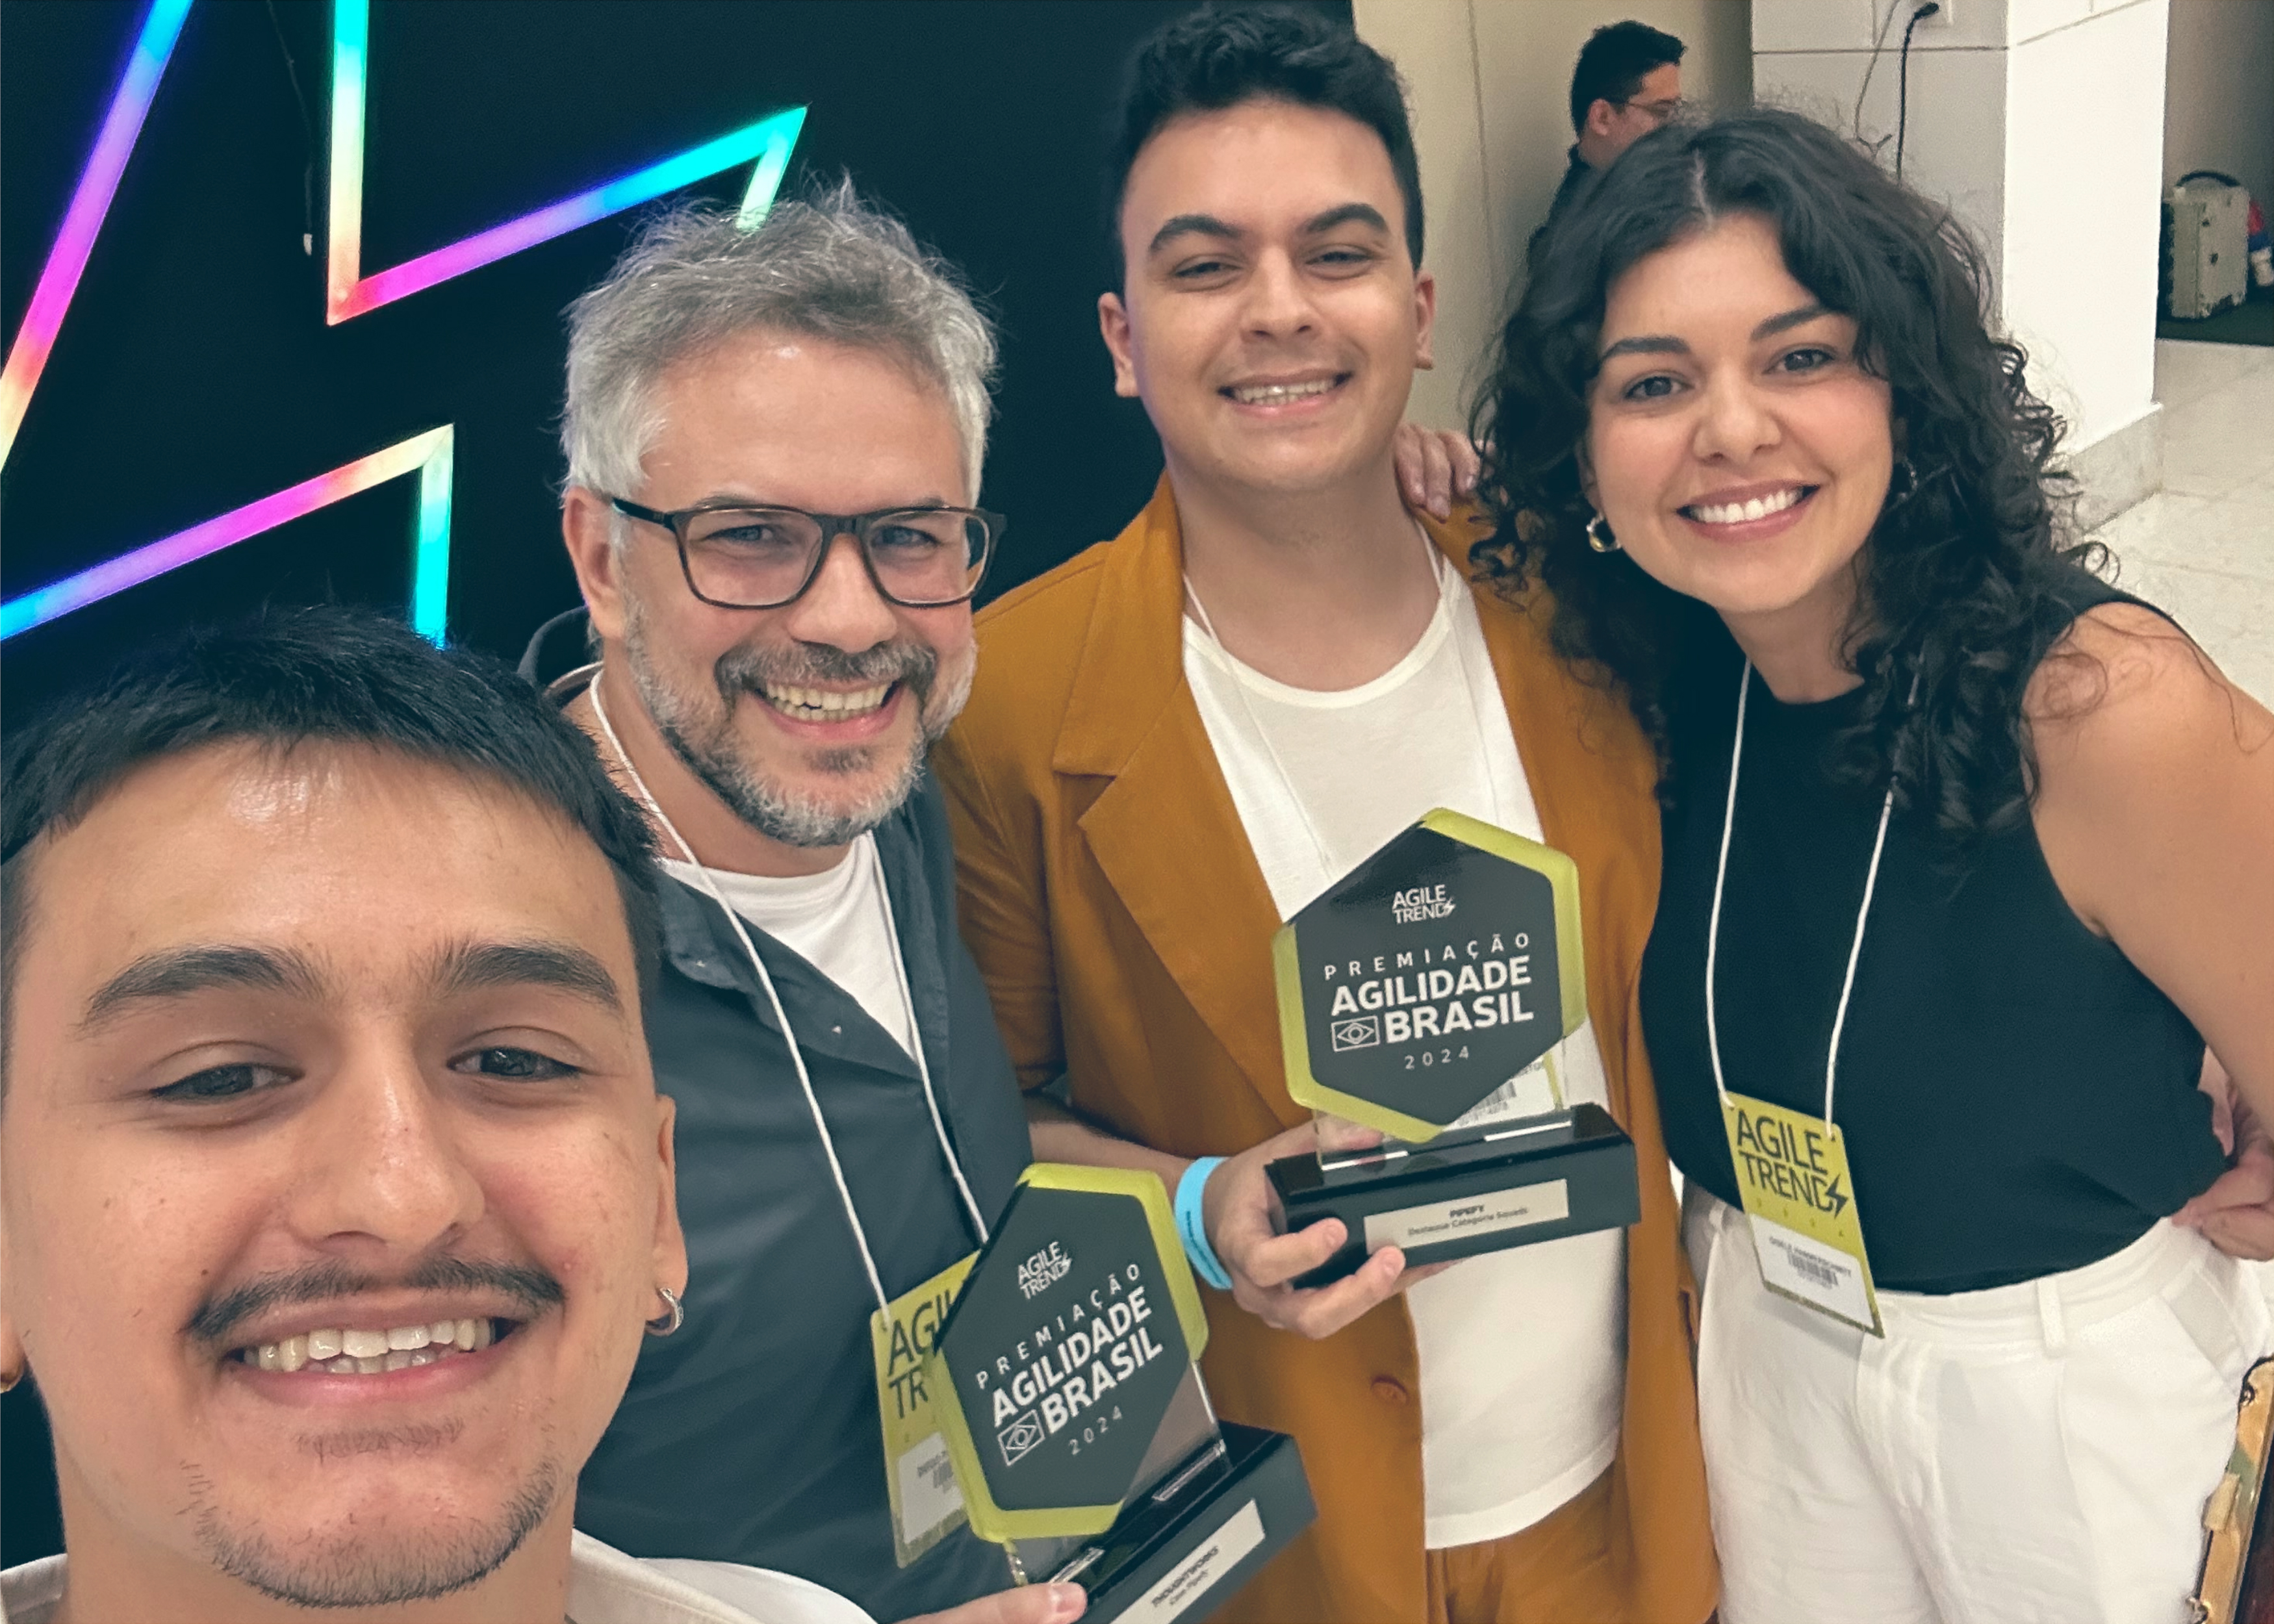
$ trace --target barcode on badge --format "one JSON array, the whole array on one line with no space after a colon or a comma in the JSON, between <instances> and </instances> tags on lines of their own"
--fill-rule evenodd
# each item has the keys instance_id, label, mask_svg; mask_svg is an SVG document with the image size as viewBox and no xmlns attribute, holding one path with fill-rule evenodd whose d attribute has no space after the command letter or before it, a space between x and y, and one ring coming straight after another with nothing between
<instances>
[{"instance_id":1,"label":"barcode on badge","mask_svg":"<svg viewBox=\"0 0 2274 1624\"><path fill-rule=\"evenodd\" d=\"M1842 1281L1840 1272L1819 1259L1796 1250L1788 1254L1788 1259L1796 1272L1821 1289L1835 1289Z\"/></svg>"},{"instance_id":2,"label":"barcode on badge","mask_svg":"<svg viewBox=\"0 0 2274 1624\"><path fill-rule=\"evenodd\" d=\"M1861 1328L1876 1331L1878 1324L1870 1293L1867 1267L1861 1259L1839 1250L1826 1242L1754 1214L1751 1221L1765 1284Z\"/></svg>"}]
</instances>

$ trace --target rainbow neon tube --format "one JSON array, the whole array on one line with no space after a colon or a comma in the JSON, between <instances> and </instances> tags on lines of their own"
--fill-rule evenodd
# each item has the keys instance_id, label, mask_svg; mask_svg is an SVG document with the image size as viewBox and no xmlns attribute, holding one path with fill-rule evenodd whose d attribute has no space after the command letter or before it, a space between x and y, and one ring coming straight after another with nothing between
<instances>
[{"instance_id":1,"label":"rainbow neon tube","mask_svg":"<svg viewBox=\"0 0 2274 1624\"><path fill-rule=\"evenodd\" d=\"M745 162L757 160L737 218L747 229L762 222L785 176L806 112L802 107L778 113L703 145L367 278L360 275L362 184L369 0L335 0L326 320L333 325ZM446 632L453 428L446 425L0 605L0 641L413 469L420 471L410 619L419 632L440 643ZM154 0L0 377L0 463L4 463L193 0Z\"/></svg>"},{"instance_id":2,"label":"rainbow neon tube","mask_svg":"<svg viewBox=\"0 0 2274 1624\"><path fill-rule=\"evenodd\" d=\"M0 642L324 507L414 470L419 475L412 546L411 625L437 644L444 640L447 619L454 426L447 424L55 583L0 604Z\"/></svg>"},{"instance_id":3,"label":"rainbow neon tube","mask_svg":"<svg viewBox=\"0 0 2274 1624\"><path fill-rule=\"evenodd\" d=\"M4 464L176 42L192 0L153 0L119 83L0 375L0 464Z\"/></svg>"},{"instance_id":4,"label":"rainbow neon tube","mask_svg":"<svg viewBox=\"0 0 2274 1624\"><path fill-rule=\"evenodd\" d=\"M779 113L638 170L367 277L361 273L361 225L368 51L368 0L335 0L328 239L327 321L332 326L755 158L757 162L737 219L748 229L762 220L781 183L806 113L802 107Z\"/></svg>"}]
</instances>

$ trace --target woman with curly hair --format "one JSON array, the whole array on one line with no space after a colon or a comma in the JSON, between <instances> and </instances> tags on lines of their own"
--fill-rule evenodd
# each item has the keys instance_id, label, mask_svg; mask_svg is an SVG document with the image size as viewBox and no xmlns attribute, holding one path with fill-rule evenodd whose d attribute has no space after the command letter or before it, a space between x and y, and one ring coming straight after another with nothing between
<instances>
[{"instance_id":1,"label":"woman with curly hair","mask_svg":"<svg viewBox=\"0 0 2274 1624\"><path fill-rule=\"evenodd\" d=\"M2180 1620L2195 1575L2203 1507L2229 1458L2241 1379L2274 1338L2256 1274L2172 1218L2226 1168L2201 1076L2207 1041L2251 1108L2274 1116L2274 721L2162 615L2102 583L2094 551L2062 543L2057 417L2027 384L2022 352L1986 328L1987 274L1962 230L1825 128L1763 110L1639 141L1558 227L1510 319L1477 424L1498 529L1474 558L1547 619L1558 651L1627 697L1662 756L1665 869L1640 998L1671 1154L1687 1179L1686 1237L1706 1289L1698 1379L1727 1620Z\"/></svg>"}]
</instances>

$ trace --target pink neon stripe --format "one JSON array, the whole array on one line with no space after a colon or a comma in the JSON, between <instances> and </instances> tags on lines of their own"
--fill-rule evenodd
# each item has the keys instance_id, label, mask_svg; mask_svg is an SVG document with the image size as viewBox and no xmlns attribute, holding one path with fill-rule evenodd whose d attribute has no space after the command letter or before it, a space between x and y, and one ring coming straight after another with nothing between
<instances>
[{"instance_id":1,"label":"pink neon stripe","mask_svg":"<svg viewBox=\"0 0 2274 1624\"><path fill-rule=\"evenodd\" d=\"M566 233L603 217L606 212L598 190L551 206L360 280L335 305L330 319L335 324Z\"/></svg>"},{"instance_id":2,"label":"pink neon stripe","mask_svg":"<svg viewBox=\"0 0 2274 1624\"><path fill-rule=\"evenodd\" d=\"M637 171L357 282L350 289L330 298L327 320L335 325L386 304L644 202L762 154L787 120L793 142L802 123L802 109L790 114L778 114Z\"/></svg>"},{"instance_id":3,"label":"pink neon stripe","mask_svg":"<svg viewBox=\"0 0 2274 1624\"><path fill-rule=\"evenodd\" d=\"M34 623L41 623L127 589L274 527L402 475L423 463L437 434L431 432L312 478L94 567L30 597L41 599Z\"/></svg>"},{"instance_id":4,"label":"pink neon stripe","mask_svg":"<svg viewBox=\"0 0 2274 1624\"><path fill-rule=\"evenodd\" d=\"M53 345L187 13L192 0L154 0L19 327L16 342L0 374L0 461L4 461Z\"/></svg>"}]
</instances>

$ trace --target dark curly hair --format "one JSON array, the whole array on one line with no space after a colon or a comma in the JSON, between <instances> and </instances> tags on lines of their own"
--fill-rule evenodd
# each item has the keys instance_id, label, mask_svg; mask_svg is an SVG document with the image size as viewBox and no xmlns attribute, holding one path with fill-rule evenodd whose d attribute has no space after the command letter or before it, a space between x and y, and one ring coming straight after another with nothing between
<instances>
[{"instance_id":1,"label":"dark curly hair","mask_svg":"<svg viewBox=\"0 0 2274 1624\"><path fill-rule=\"evenodd\" d=\"M1472 562L1512 598L1545 586L1553 647L1599 684L1623 693L1666 764L1668 683L1688 657L1723 634L1711 609L1655 582L1623 553L1596 554L1584 539L1591 512L1577 469L1608 289L1637 261L1736 212L1763 216L1777 231L1789 273L1826 307L1857 322L1857 362L1890 386L1898 447L1916 481L1885 504L1860 559L1861 590L1841 649L1864 686L1856 720L1834 740L1827 766L1836 781L1876 792L1894 782L1900 805L1931 814L1936 834L1960 849L2019 823L2036 792L2036 765L2022 703L2030 675L2077 613L2082 570L2098 570L2104 550L2063 541L2069 479L2052 465L2063 424L2026 382L2024 350L1985 325L1989 281L1981 250L1945 209L1909 191L1828 129L1790 111L1763 109L1653 132L1635 144L1558 222L1500 336L1494 372L1472 413L1472 433L1487 448L1481 487L1497 529L1472 549Z\"/></svg>"}]
</instances>

